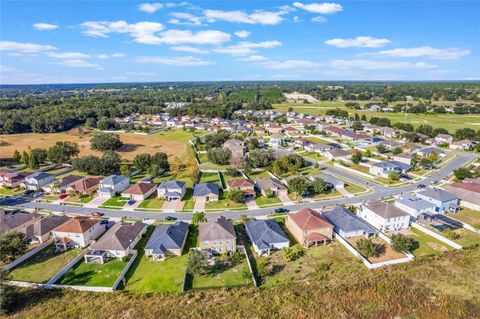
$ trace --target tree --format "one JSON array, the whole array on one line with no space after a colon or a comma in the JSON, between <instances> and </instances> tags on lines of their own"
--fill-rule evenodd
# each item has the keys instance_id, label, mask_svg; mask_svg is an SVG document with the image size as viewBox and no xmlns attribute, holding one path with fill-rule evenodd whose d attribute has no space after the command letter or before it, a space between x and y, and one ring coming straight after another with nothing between
<instances>
[{"instance_id":1,"label":"tree","mask_svg":"<svg viewBox=\"0 0 480 319\"><path fill-rule=\"evenodd\" d=\"M134 157L133 162L134 166L138 169L144 171L146 171L151 165L151 158L150 154L144 153L143 154L139 154Z\"/></svg>"},{"instance_id":2,"label":"tree","mask_svg":"<svg viewBox=\"0 0 480 319\"><path fill-rule=\"evenodd\" d=\"M4 315L9 313L14 302L16 297L16 291L15 287L6 283L8 279L8 271L0 267L0 315Z\"/></svg>"},{"instance_id":3,"label":"tree","mask_svg":"<svg viewBox=\"0 0 480 319\"><path fill-rule=\"evenodd\" d=\"M215 147L208 150L207 153L208 160L214 163L219 165L223 165L228 164L231 153L230 150L221 148L222 147Z\"/></svg>"},{"instance_id":4,"label":"tree","mask_svg":"<svg viewBox=\"0 0 480 319\"><path fill-rule=\"evenodd\" d=\"M237 203L245 203L245 194L243 191L236 189L232 189L225 193L227 199L231 200Z\"/></svg>"},{"instance_id":5,"label":"tree","mask_svg":"<svg viewBox=\"0 0 480 319\"><path fill-rule=\"evenodd\" d=\"M187 265L186 270L186 272L191 275L196 276L202 275L205 271L207 267L207 259L205 255L200 251L196 250L192 250L189 252Z\"/></svg>"},{"instance_id":6,"label":"tree","mask_svg":"<svg viewBox=\"0 0 480 319\"><path fill-rule=\"evenodd\" d=\"M312 189L314 193L319 194L323 194L329 192L331 188L330 187L324 180L320 178L315 178L311 185L311 189Z\"/></svg>"},{"instance_id":7,"label":"tree","mask_svg":"<svg viewBox=\"0 0 480 319\"><path fill-rule=\"evenodd\" d=\"M99 130L106 130L115 129L117 126L117 124L114 119L109 118L105 116L103 116L97 121L96 126Z\"/></svg>"},{"instance_id":8,"label":"tree","mask_svg":"<svg viewBox=\"0 0 480 319\"><path fill-rule=\"evenodd\" d=\"M65 141L67 142L58 142L53 146L49 148L47 152L47 156L48 160L60 165L70 161L71 158L77 156L79 153L79 147L77 143L71 142Z\"/></svg>"},{"instance_id":9,"label":"tree","mask_svg":"<svg viewBox=\"0 0 480 319\"><path fill-rule=\"evenodd\" d=\"M247 140L246 145L247 149L250 151L254 150L259 148L259 144L258 140L254 138L251 138Z\"/></svg>"},{"instance_id":10,"label":"tree","mask_svg":"<svg viewBox=\"0 0 480 319\"><path fill-rule=\"evenodd\" d=\"M395 181L399 180L401 175L399 174L401 173L391 172L388 176L390 180Z\"/></svg>"},{"instance_id":11,"label":"tree","mask_svg":"<svg viewBox=\"0 0 480 319\"><path fill-rule=\"evenodd\" d=\"M385 153L389 152L388 151L388 150L385 145L381 144L380 144L376 146L377 151L382 154Z\"/></svg>"},{"instance_id":12,"label":"tree","mask_svg":"<svg viewBox=\"0 0 480 319\"><path fill-rule=\"evenodd\" d=\"M21 162L26 165L28 166L30 157L29 153L27 151L23 151L22 154Z\"/></svg>"},{"instance_id":13,"label":"tree","mask_svg":"<svg viewBox=\"0 0 480 319\"><path fill-rule=\"evenodd\" d=\"M355 151L351 157L351 161L355 164L359 164L363 158L363 156L361 152L359 151Z\"/></svg>"},{"instance_id":14,"label":"tree","mask_svg":"<svg viewBox=\"0 0 480 319\"><path fill-rule=\"evenodd\" d=\"M458 140L463 140L465 139L474 140L478 138L480 138L474 130L470 128L460 128L462 129L457 129L454 135L455 139Z\"/></svg>"},{"instance_id":15,"label":"tree","mask_svg":"<svg viewBox=\"0 0 480 319\"><path fill-rule=\"evenodd\" d=\"M356 247L362 255L363 255L367 258L374 257L378 257L384 254L385 252L385 245L381 244L377 244L375 243L370 239L362 238L356 243Z\"/></svg>"},{"instance_id":16,"label":"tree","mask_svg":"<svg viewBox=\"0 0 480 319\"><path fill-rule=\"evenodd\" d=\"M287 261L291 262L299 258L304 255L304 251L303 248L297 245L294 245L296 246L284 248L284 255Z\"/></svg>"},{"instance_id":17,"label":"tree","mask_svg":"<svg viewBox=\"0 0 480 319\"><path fill-rule=\"evenodd\" d=\"M400 147L396 147L396 148L392 150L392 154L394 155L398 155L398 154L402 153L402 149Z\"/></svg>"},{"instance_id":18,"label":"tree","mask_svg":"<svg viewBox=\"0 0 480 319\"><path fill-rule=\"evenodd\" d=\"M417 249L419 248L419 242L417 241L413 238L405 236L401 234L397 235L392 235L391 240L393 249L398 252L412 252Z\"/></svg>"},{"instance_id":19,"label":"tree","mask_svg":"<svg viewBox=\"0 0 480 319\"><path fill-rule=\"evenodd\" d=\"M289 190L296 193L298 195L296 196L301 196L307 192L309 186L305 180L303 178L299 177L295 177L289 181L288 186Z\"/></svg>"},{"instance_id":20,"label":"tree","mask_svg":"<svg viewBox=\"0 0 480 319\"><path fill-rule=\"evenodd\" d=\"M167 154L162 152L156 152L151 158L151 165L150 169L153 173L153 171L162 172L167 171L171 168L170 167ZM159 176L161 173L157 175L150 173L155 176Z\"/></svg>"},{"instance_id":21,"label":"tree","mask_svg":"<svg viewBox=\"0 0 480 319\"><path fill-rule=\"evenodd\" d=\"M192 216L192 224L197 225L201 223L203 223L207 221L205 212L195 212Z\"/></svg>"},{"instance_id":22,"label":"tree","mask_svg":"<svg viewBox=\"0 0 480 319\"><path fill-rule=\"evenodd\" d=\"M44 149L39 148L35 148L30 151L28 158L29 159L27 165L30 168L36 169L40 167L41 164L44 164L47 159L47 151Z\"/></svg>"},{"instance_id":23,"label":"tree","mask_svg":"<svg viewBox=\"0 0 480 319\"><path fill-rule=\"evenodd\" d=\"M273 158L272 154L268 151L256 149L257 150L250 151L248 154L246 166L249 168L264 168L269 166L272 162Z\"/></svg>"},{"instance_id":24,"label":"tree","mask_svg":"<svg viewBox=\"0 0 480 319\"><path fill-rule=\"evenodd\" d=\"M231 167L229 167L224 171L225 175L232 177L234 177L241 176L241 175L240 171L235 168Z\"/></svg>"},{"instance_id":25,"label":"tree","mask_svg":"<svg viewBox=\"0 0 480 319\"><path fill-rule=\"evenodd\" d=\"M447 228L448 229L443 230L443 234L449 239L454 240L456 240L460 238L460 235L455 232L451 229Z\"/></svg>"},{"instance_id":26,"label":"tree","mask_svg":"<svg viewBox=\"0 0 480 319\"><path fill-rule=\"evenodd\" d=\"M121 158L119 154L117 152L113 151L108 151L103 154L103 155L101 159L102 165L102 171L103 171L102 175L110 175L115 173L119 171L120 167Z\"/></svg>"},{"instance_id":27,"label":"tree","mask_svg":"<svg viewBox=\"0 0 480 319\"><path fill-rule=\"evenodd\" d=\"M456 179L460 180L464 180L466 178L471 178L473 177L473 173L469 170L466 168L461 167L453 171L456 178Z\"/></svg>"},{"instance_id":28,"label":"tree","mask_svg":"<svg viewBox=\"0 0 480 319\"><path fill-rule=\"evenodd\" d=\"M363 129L363 125L362 122L358 121L354 121L352 125L352 129L356 131L359 131ZM357 116L359 115L357 114L356 114Z\"/></svg>"},{"instance_id":29,"label":"tree","mask_svg":"<svg viewBox=\"0 0 480 319\"><path fill-rule=\"evenodd\" d=\"M118 134L104 133L96 133L90 140L91 145L91 149L94 150L102 151L103 152L109 150L115 150L122 146L123 145Z\"/></svg>"},{"instance_id":30,"label":"tree","mask_svg":"<svg viewBox=\"0 0 480 319\"><path fill-rule=\"evenodd\" d=\"M298 172L305 164L304 158L296 154L291 154L289 155L283 156L273 162L272 169L273 173L277 175L283 175L288 173L292 174Z\"/></svg>"},{"instance_id":31,"label":"tree","mask_svg":"<svg viewBox=\"0 0 480 319\"><path fill-rule=\"evenodd\" d=\"M5 262L9 261L14 260L25 253L29 245L30 241L24 233L13 231L8 231L0 235L0 242L1 260Z\"/></svg>"},{"instance_id":32,"label":"tree","mask_svg":"<svg viewBox=\"0 0 480 319\"><path fill-rule=\"evenodd\" d=\"M216 133L205 136L205 144L207 149L213 148L216 147L221 147L225 141L229 139L230 137L230 133L226 131L222 130L221 130Z\"/></svg>"},{"instance_id":33,"label":"tree","mask_svg":"<svg viewBox=\"0 0 480 319\"><path fill-rule=\"evenodd\" d=\"M13 160L17 163L20 163L22 158L22 157L19 151L17 150L15 150L13 156L12 155Z\"/></svg>"}]
</instances>

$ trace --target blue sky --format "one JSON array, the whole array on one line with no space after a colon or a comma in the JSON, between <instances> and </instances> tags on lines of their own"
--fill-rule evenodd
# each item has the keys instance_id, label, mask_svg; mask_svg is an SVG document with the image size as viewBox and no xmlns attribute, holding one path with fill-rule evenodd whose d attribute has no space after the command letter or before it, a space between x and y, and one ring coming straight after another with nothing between
<instances>
[{"instance_id":1,"label":"blue sky","mask_svg":"<svg viewBox=\"0 0 480 319\"><path fill-rule=\"evenodd\" d=\"M2 1L0 13L0 80L2 84L156 81L266 80L480 80L480 1L351 1L345 2L239 1L146 2L124 1Z\"/></svg>"}]
</instances>

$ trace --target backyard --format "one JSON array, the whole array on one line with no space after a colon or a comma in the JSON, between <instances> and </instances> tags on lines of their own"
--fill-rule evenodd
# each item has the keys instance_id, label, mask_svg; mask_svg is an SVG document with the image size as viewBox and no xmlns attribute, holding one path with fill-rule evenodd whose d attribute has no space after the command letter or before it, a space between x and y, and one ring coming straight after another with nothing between
<instances>
[{"instance_id":1,"label":"backyard","mask_svg":"<svg viewBox=\"0 0 480 319\"><path fill-rule=\"evenodd\" d=\"M221 186L220 178L218 173L203 173L203 171L200 175L200 183L206 183L208 182L215 183L220 186Z\"/></svg>"},{"instance_id":2,"label":"backyard","mask_svg":"<svg viewBox=\"0 0 480 319\"><path fill-rule=\"evenodd\" d=\"M216 288L223 287L230 288L246 286L252 284L251 278L246 259L243 258L242 262L232 267L227 268L219 271L210 271L203 275L193 277L192 289L199 289Z\"/></svg>"},{"instance_id":3,"label":"backyard","mask_svg":"<svg viewBox=\"0 0 480 319\"><path fill-rule=\"evenodd\" d=\"M470 225L477 228L480 228L480 211L475 211L471 209L465 208L460 208L462 209L458 212L453 214L448 214L448 216L461 221Z\"/></svg>"},{"instance_id":4,"label":"backyard","mask_svg":"<svg viewBox=\"0 0 480 319\"><path fill-rule=\"evenodd\" d=\"M105 264L90 263L86 263L83 259L64 274L55 284L68 285L97 286L98 287L111 287L115 282L127 263L126 261L115 259L109 259Z\"/></svg>"},{"instance_id":5,"label":"backyard","mask_svg":"<svg viewBox=\"0 0 480 319\"><path fill-rule=\"evenodd\" d=\"M452 249L451 247L417 229L413 228L405 235L412 238L419 242L419 248L413 251L412 254L416 257L422 257L442 253Z\"/></svg>"},{"instance_id":6,"label":"backyard","mask_svg":"<svg viewBox=\"0 0 480 319\"><path fill-rule=\"evenodd\" d=\"M55 252L55 246L51 244L25 261L25 262L14 268L10 272L10 276L12 280L45 283L46 282L78 255L81 250L79 249L72 249L59 253Z\"/></svg>"}]
</instances>

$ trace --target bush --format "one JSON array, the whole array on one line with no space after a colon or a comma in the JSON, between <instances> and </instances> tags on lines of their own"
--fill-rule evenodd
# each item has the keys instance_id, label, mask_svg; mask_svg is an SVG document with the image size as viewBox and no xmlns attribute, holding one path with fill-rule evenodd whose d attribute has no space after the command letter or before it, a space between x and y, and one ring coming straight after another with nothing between
<instances>
[{"instance_id":1,"label":"bush","mask_svg":"<svg viewBox=\"0 0 480 319\"><path fill-rule=\"evenodd\" d=\"M419 248L419 242L412 238L399 234L400 235L394 235L391 237L393 249L398 252L412 252L417 249Z\"/></svg>"},{"instance_id":2,"label":"bush","mask_svg":"<svg viewBox=\"0 0 480 319\"><path fill-rule=\"evenodd\" d=\"M287 261L293 261L299 258L304 255L304 249L301 247L297 245L296 246L284 248L284 255Z\"/></svg>"},{"instance_id":3,"label":"bush","mask_svg":"<svg viewBox=\"0 0 480 319\"><path fill-rule=\"evenodd\" d=\"M377 244L375 243L370 239L361 238L356 244L356 247L362 255L363 255L368 258L373 257L378 257L382 256L385 252L385 245L381 244Z\"/></svg>"},{"instance_id":4,"label":"bush","mask_svg":"<svg viewBox=\"0 0 480 319\"><path fill-rule=\"evenodd\" d=\"M443 232L443 233L448 239L455 240L460 238L460 235L456 233L451 229L445 229Z\"/></svg>"}]
</instances>

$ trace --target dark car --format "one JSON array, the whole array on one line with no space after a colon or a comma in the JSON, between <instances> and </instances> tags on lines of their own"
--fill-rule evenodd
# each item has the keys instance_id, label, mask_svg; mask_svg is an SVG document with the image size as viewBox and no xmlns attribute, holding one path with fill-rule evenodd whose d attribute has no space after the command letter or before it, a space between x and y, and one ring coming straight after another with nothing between
<instances>
[{"instance_id":1,"label":"dark car","mask_svg":"<svg viewBox=\"0 0 480 319\"><path fill-rule=\"evenodd\" d=\"M419 188L424 188L427 186L423 184L420 184L416 187Z\"/></svg>"},{"instance_id":2,"label":"dark car","mask_svg":"<svg viewBox=\"0 0 480 319\"><path fill-rule=\"evenodd\" d=\"M129 200L128 203L128 205L132 205L136 203L136 201L132 199L133 200Z\"/></svg>"},{"instance_id":3,"label":"dark car","mask_svg":"<svg viewBox=\"0 0 480 319\"><path fill-rule=\"evenodd\" d=\"M165 220L169 221L173 221L177 220L177 217L171 216L167 216L166 215Z\"/></svg>"},{"instance_id":4,"label":"dark car","mask_svg":"<svg viewBox=\"0 0 480 319\"><path fill-rule=\"evenodd\" d=\"M274 213L277 214L285 213L289 212L289 210L285 208L278 208L274 210Z\"/></svg>"},{"instance_id":5,"label":"dark car","mask_svg":"<svg viewBox=\"0 0 480 319\"><path fill-rule=\"evenodd\" d=\"M25 195L29 195L35 192L32 190L27 190L23 193Z\"/></svg>"},{"instance_id":6,"label":"dark car","mask_svg":"<svg viewBox=\"0 0 480 319\"><path fill-rule=\"evenodd\" d=\"M91 216L96 217L100 217L104 215L104 213L98 212L93 212L92 211Z\"/></svg>"}]
</instances>

